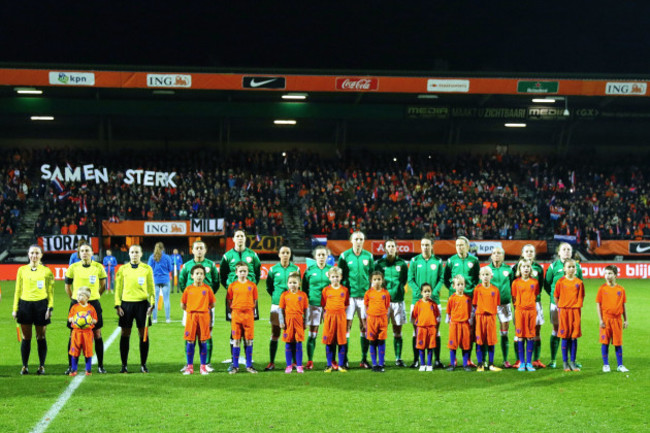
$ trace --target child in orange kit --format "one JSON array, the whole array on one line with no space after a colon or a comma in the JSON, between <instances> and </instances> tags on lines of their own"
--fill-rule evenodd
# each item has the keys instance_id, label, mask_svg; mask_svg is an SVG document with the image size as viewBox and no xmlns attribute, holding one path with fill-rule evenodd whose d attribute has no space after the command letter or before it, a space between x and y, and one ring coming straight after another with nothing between
<instances>
[{"instance_id":1,"label":"child in orange kit","mask_svg":"<svg viewBox=\"0 0 650 433\"><path fill-rule=\"evenodd\" d=\"M539 282L532 277L532 261L525 259L521 259L518 264L516 274L518 278L512 283L512 293L513 303L515 307L515 317L516 333L520 365L517 371L535 371L532 361L532 356L535 343L537 314L536 299L540 292ZM526 339L526 356L524 359L524 339Z\"/></svg>"},{"instance_id":2,"label":"child in orange kit","mask_svg":"<svg viewBox=\"0 0 650 433\"><path fill-rule=\"evenodd\" d=\"M372 372L384 372L384 360L387 335L388 315L390 304L390 295L385 286L384 274L380 271L374 271L371 275L371 288L364 294L364 304L366 309L367 321L367 338L370 344L370 351L372 362Z\"/></svg>"},{"instance_id":3,"label":"child in orange kit","mask_svg":"<svg viewBox=\"0 0 650 433\"><path fill-rule=\"evenodd\" d=\"M459 274L453 278L452 282L455 293L450 296L447 303L446 314L446 319L449 324L449 332L448 347L450 350L450 365L446 371L454 371L456 367L456 350L460 346L463 358L463 369L466 371L472 371L468 365L469 357L471 331L470 330L470 323L472 307L472 301L469 296L464 293L465 285L465 279L463 275Z\"/></svg>"},{"instance_id":4,"label":"child in orange kit","mask_svg":"<svg viewBox=\"0 0 650 433\"><path fill-rule=\"evenodd\" d=\"M78 303L73 305L69 310L68 321L72 326L71 342L69 352L71 356L71 369L70 376L76 376L77 372L79 358L83 350L85 361L86 376L91 375L91 370L93 351L93 340L94 336L93 331L94 326L97 322L97 316L95 308L88 303L91 293L89 287L79 287L77 294L77 299ZM82 329L78 327L74 320L76 315L81 312L86 312L90 314L92 318L92 324Z\"/></svg>"},{"instance_id":5,"label":"child in orange kit","mask_svg":"<svg viewBox=\"0 0 650 433\"><path fill-rule=\"evenodd\" d=\"M432 299L432 286L428 283L423 283L420 288L422 297L414 306L412 314L412 323L417 327L416 340L416 347L419 351L420 361L420 366L419 371L433 371L432 360L433 350L436 346L436 338L438 326L440 322L440 312L437 305ZM425 364L425 348L427 351L427 361Z\"/></svg>"},{"instance_id":6,"label":"child in orange kit","mask_svg":"<svg viewBox=\"0 0 650 433\"><path fill-rule=\"evenodd\" d=\"M186 341L187 361L187 366L183 371L184 375L194 374L193 365L195 349L195 342L197 333L199 334L200 348L200 373L206 376L209 372L207 368L207 342L211 337L211 333L210 329L211 319L210 313L215 303L215 297L211 287L204 283L206 271L204 267L200 264L195 264L190 271L193 280L193 284L184 289L181 301L181 308L187 313L184 337Z\"/></svg>"},{"instance_id":7,"label":"child in orange kit","mask_svg":"<svg viewBox=\"0 0 650 433\"><path fill-rule=\"evenodd\" d=\"M622 330L628 327L625 303L626 299L625 289L616 283L616 278L618 271L617 266L611 265L605 268L605 275L606 284L601 285L598 291L596 299L597 309L600 325L600 339L603 362L603 372L611 372L608 360L608 352L610 343L614 344L618 367L616 371L623 372L630 371L623 365L622 352Z\"/></svg>"},{"instance_id":8,"label":"child in orange kit","mask_svg":"<svg viewBox=\"0 0 650 433\"><path fill-rule=\"evenodd\" d=\"M306 313L309 306L307 294L299 289L301 280L299 272L292 272L287 279L287 284L288 290L282 293L279 304L282 314L280 318L280 324L283 331L283 340L285 344L286 365L285 373L292 373L293 353L295 353L296 369L297 373L304 373L302 362L303 351L302 344L304 340L305 326L307 319Z\"/></svg>"},{"instance_id":9,"label":"child in orange kit","mask_svg":"<svg viewBox=\"0 0 650 433\"><path fill-rule=\"evenodd\" d=\"M488 350L488 369L491 371L500 371L502 370L494 365L494 348L497 342L496 318L497 312L497 308L500 304L500 292L498 288L491 284L493 273L492 269L488 266L481 268L479 275L481 284L477 285L474 291L472 304L476 307L475 318L476 350L478 365L477 372L481 372L485 371L484 364L483 344L487 344Z\"/></svg>"},{"instance_id":10,"label":"child in orange kit","mask_svg":"<svg viewBox=\"0 0 650 433\"><path fill-rule=\"evenodd\" d=\"M322 343L326 345L327 365L324 373L331 373L333 370L332 364L337 343L339 347L338 354L339 363L337 368L339 372L348 372L344 367L347 336L347 322L346 309L349 305L349 293L348 289L340 284L342 277L342 272L341 268L337 266L333 266L327 273L331 284L322 290L321 306L324 308Z\"/></svg>"},{"instance_id":11,"label":"child in orange kit","mask_svg":"<svg viewBox=\"0 0 650 433\"><path fill-rule=\"evenodd\" d=\"M577 340L581 335L581 311L583 304L585 293L583 281L576 277L576 262L572 259L567 259L564 264L564 268L565 276L560 279L556 284L554 295L559 313L559 325L558 334L562 341L562 352L565 371L580 371L575 362L577 350ZM568 356L568 352L570 352L570 362Z\"/></svg>"},{"instance_id":12,"label":"child in orange kit","mask_svg":"<svg viewBox=\"0 0 650 433\"><path fill-rule=\"evenodd\" d=\"M246 262L240 261L235 266L237 279L229 285L226 297L228 307L231 311L231 338L233 341L233 349L232 353L233 369L228 373L233 374L239 373L239 362L241 338L244 337L245 341L246 370L250 373L256 374L257 370L253 367L252 358L254 331L254 312L257 306L258 294L257 285L251 281L247 279L249 269Z\"/></svg>"}]
</instances>

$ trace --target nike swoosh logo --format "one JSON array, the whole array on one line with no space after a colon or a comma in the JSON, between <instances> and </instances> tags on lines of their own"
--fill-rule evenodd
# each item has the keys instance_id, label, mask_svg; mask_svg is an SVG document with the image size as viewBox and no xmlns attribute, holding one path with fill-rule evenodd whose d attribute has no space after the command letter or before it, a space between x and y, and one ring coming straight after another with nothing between
<instances>
[{"instance_id":1,"label":"nike swoosh logo","mask_svg":"<svg viewBox=\"0 0 650 433\"><path fill-rule=\"evenodd\" d=\"M259 87L277 80L277 78L256 82L254 78L253 78L250 83L250 86L254 88Z\"/></svg>"},{"instance_id":2,"label":"nike swoosh logo","mask_svg":"<svg viewBox=\"0 0 650 433\"><path fill-rule=\"evenodd\" d=\"M648 251L650 251L650 246L644 247L639 246L641 245L637 245L636 250L637 253L644 253Z\"/></svg>"}]
</instances>

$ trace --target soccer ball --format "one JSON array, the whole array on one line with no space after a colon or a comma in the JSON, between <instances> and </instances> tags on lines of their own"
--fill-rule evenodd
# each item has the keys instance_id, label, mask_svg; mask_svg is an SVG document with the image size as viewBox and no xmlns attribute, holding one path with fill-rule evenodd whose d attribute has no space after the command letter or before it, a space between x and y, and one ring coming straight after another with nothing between
<instances>
[{"instance_id":1,"label":"soccer ball","mask_svg":"<svg viewBox=\"0 0 650 433\"><path fill-rule=\"evenodd\" d=\"M73 320L73 322L78 328L83 329L87 328L92 325L92 321L93 319L90 313L88 312L78 312L75 316Z\"/></svg>"}]
</instances>

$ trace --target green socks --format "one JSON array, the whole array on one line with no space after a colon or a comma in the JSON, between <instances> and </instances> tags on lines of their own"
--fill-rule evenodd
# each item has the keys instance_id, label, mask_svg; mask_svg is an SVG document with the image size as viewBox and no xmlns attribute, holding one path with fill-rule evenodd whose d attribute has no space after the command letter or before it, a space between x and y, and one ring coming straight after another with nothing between
<instances>
[{"instance_id":1,"label":"green socks","mask_svg":"<svg viewBox=\"0 0 650 433\"><path fill-rule=\"evenodd\" d=\"M534 343L534 348L533 359L534 361L538 361L540 359L541 345L541 340L535 340Z\"/></svg>"},{"instance_id":2,"label":"green socks","mask_svg":"<svg viewBox=\"0 0 650 433\"><path fill-rule=\"evenodd\" d=\"M508 343L509 343L508 339L508 335L507 334L505 335L501 335L500 346L501 344L501 350L503 355L503 359L505 363L508 359L508 355L509 347Z\"/></svg>"},{"instance_id":3,"label":"green socks","mask_svg":"<svg viewBox=\"0 0 650 433\"><path fill-rule=\"evenodd\" d=\"M316 338L314 337L308 337L307 344L307 349L308 359L309 361L313 361L313 356L315 351L316 343Z\"/></svg>"},{"instance_id":4,"label":"green socks","mask_svg":"<svg viewBox=\"0 0 650 433\"><path fill-rule=\"evenodd\" d=\"M401 336L399 337L394 337L394 349L396 360L401 360L402 348L403 341Z\"/></svg>"},{"instance_id":5,"label":"green socks","mask_svg":"<svg viewBox=\"0 0 650 433\"><path fill-rule=\"evenodd\" d=\"M270 343L270 363L274 363L275 358L278 346L278 341L276 340L271 340Z\"/></svg>"},{"instance_id":6,"label":"green socks","mask_svg":"<svg viewBox=\"0 0 650 433\"><path fill-rule=\"evenodd\" d=\"M362 352L362 361L367 362L367 355L369 348L369 340L361 335L360 339Z\"/></svg>"},{"instance_id":7,"label":"green socks","mask_svg":"<svg viewBox=\"0 0 650 433\"><path fill-rule=\"evenodd\" d=\"M207 351L207 356L206 360L209 365L211 362L212 353L213 347L213 342L212 338L211 338L206 341Z\"/></svg>"},{"instance_id":8,"label":"green socks","mask_svg":"<svg viewBox=\"0 0 650 433\"><path fill-rule=\"evenodd\" d=\"M550 340L551 360L555 361L560 342L560 340L557 336L551 335Z\"/></svg>"}]
</instances>

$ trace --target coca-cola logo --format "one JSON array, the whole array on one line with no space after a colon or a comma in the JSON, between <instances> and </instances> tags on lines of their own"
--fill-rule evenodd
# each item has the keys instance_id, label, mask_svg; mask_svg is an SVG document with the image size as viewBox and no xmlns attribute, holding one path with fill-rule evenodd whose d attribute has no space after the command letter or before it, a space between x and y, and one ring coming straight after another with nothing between
<instances>
[{"instance_id":1,"label":"coca-cola logo","mask_svg":"<svg viewBox=\"0 0 650 433\"><path fill-rule=\"evenodd\" d=\"M357 77L348 77L344 78L336 78L336 90L359 91L374 91L378 90L379 84L379 78Z\"/></svg>"}]
</instances>

